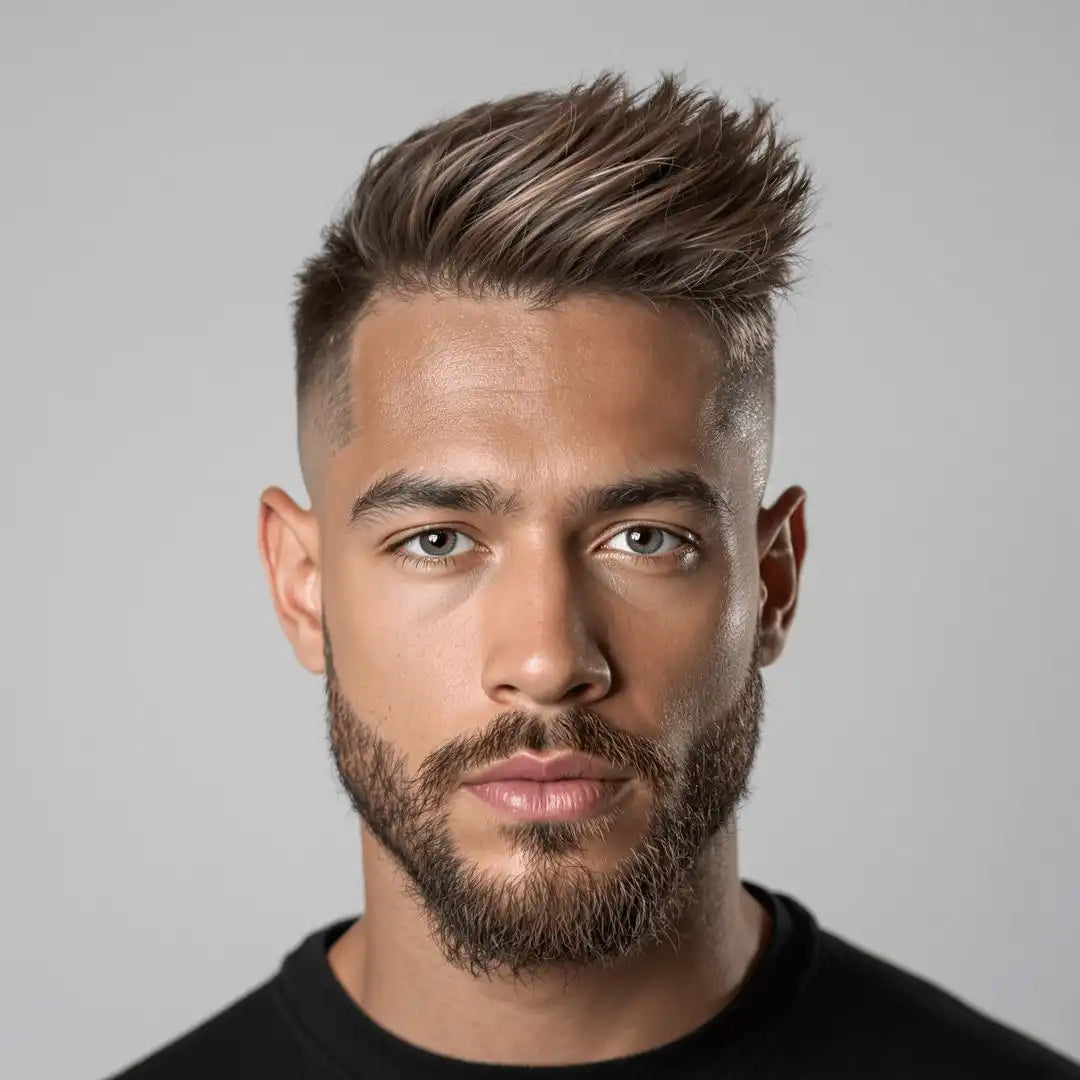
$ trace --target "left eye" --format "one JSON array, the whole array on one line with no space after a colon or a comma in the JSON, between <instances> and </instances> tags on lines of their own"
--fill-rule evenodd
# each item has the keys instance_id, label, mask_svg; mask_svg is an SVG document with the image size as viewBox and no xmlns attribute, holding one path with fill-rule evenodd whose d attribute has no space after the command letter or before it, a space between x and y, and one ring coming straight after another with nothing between
<instances>
[{"instance_id":1,"label":"left eye","mask_svg":"<svg viewBox=\"0 0 1080 1080\"><path fill-rule=\"evenodd\" d=\"M685 538L655 526L638 525L623 530L608 540L608 546L619 537L627 537L627 548L615 548L634 555L649 556L668 554L687 543ZM672 542L665 547L665 540Z\"/></svg>"}]
</instances>

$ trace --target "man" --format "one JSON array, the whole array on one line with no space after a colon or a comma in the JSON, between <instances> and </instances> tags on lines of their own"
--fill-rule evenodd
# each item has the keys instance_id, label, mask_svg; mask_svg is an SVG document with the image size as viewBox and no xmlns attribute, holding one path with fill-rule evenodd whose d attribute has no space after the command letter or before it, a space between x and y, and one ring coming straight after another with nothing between
<instances>
[{"instance_id":1,"label":"man","mask_svg":"<svg viewBox=\"0 0 1080 1080\"><path fill-rule=\"evenodd\" d=\"M308 935L267 983L122 1075L129 1078L551 1077L1080 1077L1080 1068L932 986L826 932L797 900L739 878L736 828L763 722L763 668L779 658L793 621L806 545L805 492L796 486L764 504L772 440L774 301L792 284L813 198L809 174L760 101L741 115L716 96L667 78L640 95L610 74L565 93L529 94L475 107L420 131L372 160L349 206L300 275L295 315L300 456L310 509L273 487L262 494L258 541L278 617L301 664L325 678L331 748L341 781L361 819L366 911Z\"/></svg>"}]
</instances>

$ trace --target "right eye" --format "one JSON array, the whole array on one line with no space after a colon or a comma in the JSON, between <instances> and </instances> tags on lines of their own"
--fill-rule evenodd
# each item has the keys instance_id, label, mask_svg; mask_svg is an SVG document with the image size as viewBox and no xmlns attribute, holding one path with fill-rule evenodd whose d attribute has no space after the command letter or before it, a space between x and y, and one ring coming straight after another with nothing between
<instances>
[{"instance_id":1,"label":"right eye","mask_svg":"<svg viewBox=\"0 0 1080 1080\"><path fill-rule=\"evenodd\" d=\"M445 562L475 547L475 543L460 530L448 528L427 528L408 537L396 544L392 550L402 558L419 562ZM468 545L462 548L462 539Z\"/></svg>"}]
</instances>

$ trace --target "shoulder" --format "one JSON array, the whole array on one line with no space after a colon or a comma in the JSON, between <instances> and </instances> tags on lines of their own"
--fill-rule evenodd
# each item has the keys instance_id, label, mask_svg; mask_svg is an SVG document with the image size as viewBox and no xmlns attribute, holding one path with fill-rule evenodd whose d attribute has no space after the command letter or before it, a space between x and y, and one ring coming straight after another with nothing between
<instances>
[{"instance_id":1,"label":"shoulder","mask_svg":"<svg viewBox=\"0 0 1080 1080\"><path fill-rule=\"evenodd\" d=\"M311 1074L310 1052L290 1016L280 991L279 979L276 975L165 1045L142 1057L110 1076L107 1080L170 1080L195 1077L211 1080L218 1077L257 1076L265 1080Z\"/></svg>"},{"instance_id":2,"label":"shoulder","mask_svg":"<svg viewBox=\"0 0 1080 1080\"><path fill-rule=\"evenodd\" d=\"M809 1040L823 1036L850 1047L850 1055L860 1068L873 1068L877 1077L917 1075L926 1079L962 1076L1023 1077L1032 1080L1080 1080L1080 1065L1032 1038L974 1008L946 990L863 949L830 932L820 932L814 976L805 989L807 1010L812 1018L805 1028Z\"/></svg>"}]
</instances>

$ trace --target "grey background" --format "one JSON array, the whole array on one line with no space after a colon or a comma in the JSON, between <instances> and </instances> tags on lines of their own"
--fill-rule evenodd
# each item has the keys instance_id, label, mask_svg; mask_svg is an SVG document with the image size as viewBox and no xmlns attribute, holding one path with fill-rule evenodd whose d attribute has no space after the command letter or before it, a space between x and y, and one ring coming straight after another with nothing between
<instances>
[{"instance_id":1,"label":"grey background","mask_svg":"<svg viewBox=\"0 0 1080 1080\"><path fill-rule=\"evenodd\" d=\"M780 318L778 447L769 498L794 481L807 486L810 543L801 608L787 656L767 673L768 721L752 802L742 821L743 875L799 897L831 928L1073 1055L1080 1055L1080 815L1075 672L1078 516L1076 492L1077 3L545 3L304 5L303 13L240 4L4 6L0 66L3 142L0 261L3 344L4 563L2 809L5 871L0 900L0 1074L21 1080L102 1075L162 1044L269 975L302 935L363 906L357 826L334 780L324 738L321 682L299 669L276 625L255 550L257 495L271 481L302 495L294 448L288 302L293 272L374 147L473 101L624 67L640 84L673 67L734 97L772 96L818 174L823 197L809 278Z\"/></svg>"}]
</instances>

